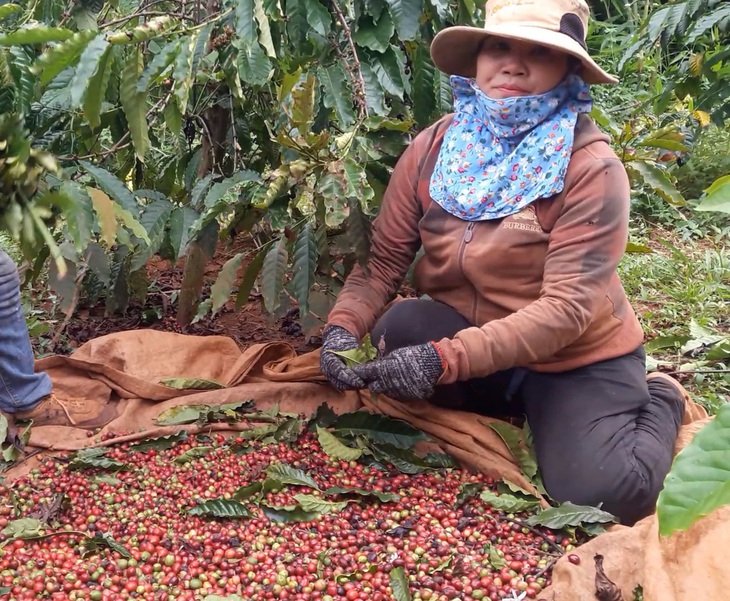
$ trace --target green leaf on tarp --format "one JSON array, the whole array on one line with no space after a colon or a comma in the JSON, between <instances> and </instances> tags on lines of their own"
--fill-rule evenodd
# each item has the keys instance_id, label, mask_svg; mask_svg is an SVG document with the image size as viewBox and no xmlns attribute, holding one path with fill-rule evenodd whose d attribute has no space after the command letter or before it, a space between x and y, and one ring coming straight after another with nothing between
<instances>
[{"instance_id":1,"label":"green leaf on tarp","mask_svg":"<svg viewBox=\"0 0 730 601\"><path fill-rule=\"evenodd\" d=\"M450 567L453 563L455 558L455 554L450 554L435 567L428 570L427 573L430 575L432 575L442 571Z\"/></svg>"},{"instance_id":2,"label":"green leaf on tarp","mask_svg":"<svg viewBox=\"0 0 730 601\"><path fill-rule=\"evenodd\" d=\"M306 486L314 489L319 490L319 487L312 477L302 470L290 466L285 464L272 464L265 470L266 476L283 484L289 484L299 486Z\"/></svg>"},{"instance_id":3,"label":"green leaf on tarp","mask_svg":"<svg viewBox=\"0 0 730 601\"><path fill-rule=\"evenodd\" d=\"M256 497L261 495L263 488L263 482L253 482L252 484L245 486L241 487L235 492L233 496L233 500L240 502Z\"/></svg>"},{"instance_id":4,"label":"green leaf on tarp","mask_svg":"<svg viewBox=\"0 0 730 601\"><path fill-rule=\"evenodd\" d=\"M582 524L579 528L588 535L592 537L595 537L606 532L606 528L603 524L595 523L591 523L587 524Z\"/></svg>"},{"instance_id":5,"label":"green leaf on tarp","mask_svg":"<svg viewBox=\"0 0 730 601\"><path fill-rule=\"evenodd\" d=\"M0 595L5 595L9 594L12 590L12 587L0 587Z\"/></svg>"},{"instance_id":6,"label":"green leaf on tarp","mask_svg":"<svg viewBox=\"0 0 730 601\"><path fill-rule=\"evenodd\" d=\"M253 400L248 400L240 402L217 405L182 405L170 408L162 412L155 420L158 425L181 425L191 423L196 423L200 425L216 421L235 421L241 418L244 414L253 412Z\"/></svg>"},{"instance_id":7,"label":"green leaf on tarp","mask_svg":"<svg viewBox=\"0 0 730 601\"><path fill-rule=\"evenodd\" d=\"M10 539L22 539L31 538L39 535L41 531L47 528L46 524L40 520L35 518L23 518L10 521L2 531L3 535Z\"/></svg>"},{"instance_id":8,"label":"green leaf on tarp","mask_svg":"<svg viewBox=\"0 0 730 601\"><path fill-rule=\"evenodd\" d=\"M660 535L667 536L678 531L685 531L700 518L708 515L719 507L730 504L730 404L724 404L720 408L715 417L695 434L692 440L674 459L671 470L664 480L664 486L657 501L657 510Z\"/></svg>"},{"instance_id":9,"label":"green leaf on tarp","mask_svg":"<svg viewBox=\"0 0 730 601\"><path fill-rule=\"evenodd\" d=\"M194 459L202 457L208 454L214 450L214 447L210 446L201 446L197 447L193 447L189 449L174 459L174 463L179 464L183 464L188 463Z\"/></svg>"},{"instance_id":10,"label":"green leaf on tarp","mask_svg":"<svg viewBox=\"0 0 730 601\"><path fill-rule=\"evenodd\" d=\"M105 447L92 447L79 450L74 454L73 458L84 459L98 457L108 454L109 449Z\"/></svg>"},{"instance_id":11,"label":"green leaf on tarp","mask_svg":"<svg viewBox=\"0 0 730 601\"><path fill-rule=\"evenodd\" d=\"M237 443L230 446L229 449L235 456L240 456L252 453L255 451L255 448L247 444L241 443Z\"/></svg>"},{"instance_id":12,"label":"green leaf on tarp","mask_svg":"<svg viewBox=\"0 0 730 601\"><path fill-rule=\"evenodd\" d=\"M265 516L273 522L281 523L304 522L312 521L319 518L320 514L316 512L308 512L297 506L276 507L263 504L261 508Z\"/></svg>"},{"instance_id":13,"label":"green leaf on tarp","mask_svg":"<svg viewBox=\"0 0 730 601\"><path fill-rule=\"evenodd\" d=\"M117 478L108 475L102 474L93 479L95 482L107 484L114 486L118 485L123 482Z\"/></svg>"},{"instance_id":14,"label":"green leaf on tarp","mask_svg":"<svg viewBox=\"0 0 730 601\"><path fill-rule=\"evenodd\" d=\"M338 420L338 415L328 404L323 402L318 407L314 415L310 420L308 424L308 430L313 433L318 427L327 428L333 425Z\"/></svg>"},{"instance_id":15,"label":"green leaf on tarp","mask_svg":"<svg viewBox=\"0 0 730 601\"><path fill-rule=\"evenodd\" d=\"M477 497L484 488L485 484L478 482L468 483L460 485L459 490L456 496L456 508L459 508L469 500Z\"/></svg>"},{"instance_id":16,"label":"green leaf on tarp","mask_svg":"<svg viewBox=\"0 0 730 601\"><path fill-rule=\"evenodd\" d=\"M337 434L363 437L370 442L388 444L401 449L411 449L417 442L428 440L426 434L402 420L379 414L374 414L364 411L358 411L341 415L332 426Z\"/></svg>"},{"instance_id":17,"label":"green leaf on tarp","mask_svg":"<svg viewBox=\"0 0 730 601\"><path fill-rule=\"evenodd\" d=\"M96 552L102 549L107 548L117 553L123 557L129 559L133 558L132 557L131 553L121 544L105 531L88 538L83 541L83 545L86 550L86 554Z\"/></svg>"},{"instance_id":18,"label":"green leaf on tarp","mask_svg":"<svg viewBox=\"0 0 730 601\"><path fill-rule=\"evenodd\" d=\"M433 465L429 464L424 458L419 456L409 449L404 449L385 444L373 444L369 448L376 460L392 464L395 468L404 473L412 475L435 469Z\"/></svg>"},{"instance_id":19,"label":"green leaf on tarp","mask_svg":"<svg viewBox=\"0 0 730 601\"><path fill-rule=\"evenodd\" d=\"M181 431L177 433L159 437L149 438L136 443L131 444L129 448L130 452L146 452L152 450L162 451L172 448L177 444L187 439L188 435L187 431Z\"/></svg>"},{"instance_id":20,"label":"green leaf on tarp","mask_svg":"<svg viewBox=\"0 0 730 601\"><path fill-rule=\"evenodd\" d=\"M279 423L282 417L298 417L298 415L281 412L280 411L279 403L278 402L265 411L256 411L246 414L245 417L247 420L268 422L275 423Z\"/></svg>"},{"instance_id":21,"label":"green leaf on tarp","mask_svg":"<svg viewBox=\"0 0 730 601\"><path fill-rule=\"evenodd\" d=\"M399 494L392 492L383 492L375 490L368 490L360 488L351 488L336 486L324 490L323 493L327 495L354 495L362 497L375 497L382 502L396 502L402 499Z\"/></svg>"},{"instance_id":22,"label":"green leaf on tarp","mask_svg":"<svg viewBox=\"0 0 730 601\"><path fill-rule=\"evenodd\" d=\"M434 469L457 469L460 467L456 459L447 453L429 452L422 458L425 464Z\"/></svg>"},{"instance_id":23,"label":"green leaf on tarp","mask_svg":"<svg viewBox=\"0 0 730 601\"><path fill-rule=\"evenodd\" d=\"M207 516L232 519L241 519L253 517L246 506L237 501L224 499L213 499L203 502L188 509L187 514L195 516Z\"/></svg>"},{"instance_id":24,"label":"green leaf on tarp","mask_svg":"<svg viewBox=\"0 0 730 601\"><path fill-rule=\"evenodd\" d=\"M338 574L335 578L335 582L340 585L349 582L362 581L365 574L373 574L377 573L379 566L378 564L372 564L363 570L359 570L354 572ZM320 563L325 559L323 558Z\"/></svg>"},{"instance_id":25,"label":"green leaf on tarp","mask_svg":"<svg viewBox=\"0 0 730 601\"><path fill-rule=\"evenodd\" d=\"M168 378L159 381L162 385L181 390L207 390L222 389L226 387L225 384L212 380L197 378Z\"/></svg>"},{"instance_id":26,"label":"green leaf on tarp","mask_svg":"<svg viewBox=\"0 0 730 601\"><path fill-rule=\"evenodd\" d=\"M569 502L566 502L557 507L550 507L527 519L526 523L531 526L543 526L551 529L558 530L571 526L574 527L581 526L585 524L606 523L618 522L617 518L613 515L596 507L575 505Z\"/></svg>"},{"instance_id":27,"label":"green leaf on tarp","mask_svg":"<svg viewBox=\"0 0 730 601\"><path fill-rule=\"evenodd\" d=\"M295 442L298 438L302 428L303 422L299 418L290 417L277 426L277 428L273 434L273 438L278 442Z\"/></svg>"},{"instance_id":28,"label":"green leaf on tarp","mask_svg":"<svg viewBox=\"0 0 730 601\"><path fill-rule=\"evenodd\" d=\"M391 588L393 592L394 601L410 601L412 599L409 588L409 580L405 570L401 567L396 567L390 572L389 579Z\"/></svg>"},{"instance_id":29,"label":"green leaf on tarp","mask_svg":"<svg viewBox=\"0 0 730 601\"><path fill-rule=\"evenodd\" d=\"M352 448L343 443L341 440L325 429L317 426L317 436L320 444L323 450L328 456L338 460L347 461L354 461L362 457L363 449Z\"/></svg>"},{"instance_id":30,"label":"green leaf on tarp","mask_svg":"<svg viewBox=\"0 0 730 601\"><path fill-rule=\"evenodd\" d=\"M522 431L511 425L504 422L480 422L489 427L499 435L517 462L522 472L530 479L536 476L538 469L537 462L531 449L527 448Z\"/></svg>"},{"instance_id":31,"label":"green leaf on tarp","mask_svg":"<svg viewBox=\"0 0 730 601\"><path fill-rule=\"evenodd\" d=\"M221 419L225 417L228 417L233 419L244 416L254 412L254 401L250 399L248 400L211 406L212 411L216 419Z\"/></svg>"},{"instance_id":32,"label":"green leaf on tarp","mask_svg":"<svg viewBox=\"0 0 730 601\"><path fill-rule=\"evenodd\" d=\"M483 549L482 554L487 556L489 563L494 570L499 570L505 567L507 564L503 556L499 554L499 553L495 546L490 543L486 543Z\"/></svg>"},{"instance_id":33,"label":"green leaf on tarp","mask_svg":"<svg viewBox=\"0 0 730 601\"><path fill-rule=\"evenodd\" d=\"M329 501L315 495L305 494L295 494L294 498L303 510L310 513L317 513L321 515L326 515L340 512L351 502L355 502L354 498L342 501Z\"/></svg>"},{"instance_id":34,"label":"green leaf on tarp","mask_svg":"<svg viewBox=\"0 0 730 601\"><path fill-rule=\"evenodd\" d=\"M534 497L534 495L528 491L516 484L508 480L504 479L497 484L497 488L500 493L517 493L524 496L529 497Z\"/></svg>"},{"instance_id":35,"label":"green leaf on tarp","mask_svg":"<svg viewBox=\"0 0 730 601\"><path fill-rule=\"evenodd\" d=\"M480 499L495 509L509 513L526 511L540 507L540 501L535 498L525 498L521 496L506 494L498 495L489 490L483 490L480 494Z\"/></svg>"},{"instance_id":36,"label":"green leaf on tarp","mask_svg":"<svg viewBox=\"0 0 730 601\"><path fill-rule=\"evenodd\" d=\"M262 426L238 432L239 437L245 440L260 440L273 434L277 430L278 426L275 424L269 424ZM234 448L237 445L234 445L230 448L235 452Z\"/></svg>"},{"instance_id":37,"label":"green leaf on tarp","mask_svg":"<svg viewBox=\"0 0 730 601\"><path fill-rule=\"evenodd\" d=\"M123 470L129 469L128 468L127 464L118 460L110 459L102 455L100 456L91 456L81 457L77 456L73 458L69 464L69 469L90 469Z\"/></svg>"},{"instance_id":38,"label":"green leaf on tarp","mask_svg":"<svg viewBox=\"0 0 730 601\"><path fill-rule=\"evenodd\" d=\"M156 418L155 422L159 425L180 425L193 423L200 418L201 412L205 412L209 411L210 407L192 406L180 405L164 411Z\"/></svg>"}]
</instances>

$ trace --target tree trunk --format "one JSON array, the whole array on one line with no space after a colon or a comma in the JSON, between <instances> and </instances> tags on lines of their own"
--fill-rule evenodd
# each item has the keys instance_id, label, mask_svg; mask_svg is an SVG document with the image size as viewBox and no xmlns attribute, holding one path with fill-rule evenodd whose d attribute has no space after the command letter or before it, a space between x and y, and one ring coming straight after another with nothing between
<instances>
[{"instance_id":1,"label":"tree trunk","mask_svg":"<svg viewBox=\"0 0 730 601\"><path fill-rule=\"evenodd\" d=\"M214 255L218 232L217 225L214 230L207 228L199 233L197 237L189 243L186 253L183 278L178 305L177 321L182 327L190 324L196 313L202 291L206 264ZM201 117L204 125L202 136L201 158L197 174L199 179L214 171L223 172L222 160L225 156L227 133L230 126L230 111L218 103L205 109ZM206 7L205 15L213 15L219 8L219 0L209 0ZM215 240L209 240L211 235L215 235ZM206 245L204 238L208 238Z\"/></svg>"}]
</instances>

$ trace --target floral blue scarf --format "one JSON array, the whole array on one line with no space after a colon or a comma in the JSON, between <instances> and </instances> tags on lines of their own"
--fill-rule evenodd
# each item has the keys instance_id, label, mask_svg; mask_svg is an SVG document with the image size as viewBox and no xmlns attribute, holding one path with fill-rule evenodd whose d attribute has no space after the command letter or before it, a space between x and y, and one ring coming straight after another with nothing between
<instances>
[{"instance_id":1,"label":"floral blue scarf","mask_svg":"<svg viewBox=\"0 0 730 601\"><path fill-rule=\"evenodd\" d=\"M445 210L467 221L498 219L517 212L537 199L554 195L562 191L574 140L574 130L579 113L591 112L592 104L589 88L578 75L571 74L557 86L544 94L496 99L487 96L472 79L452 75L451 80L454 96L454 118L444 137L430 183L430 196Z\"/></svg>"}]
</instances>

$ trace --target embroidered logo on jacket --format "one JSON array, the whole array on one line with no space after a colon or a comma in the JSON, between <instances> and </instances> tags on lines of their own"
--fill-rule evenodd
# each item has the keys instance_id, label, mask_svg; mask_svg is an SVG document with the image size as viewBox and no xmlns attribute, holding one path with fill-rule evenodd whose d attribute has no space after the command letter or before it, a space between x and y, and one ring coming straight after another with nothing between
<instances>
[{"instance_id":1,"label":"embroidered logo on jacket","mask_svg":"<svg viewBox=\"0 0 730 601\"><path fill-rule=\"evenodd\" d=\"M515 229L538 232L542 232L543 230L538 221L536 212L533 206L529 205L521 211L510 216L503 221L503 227L510 229Z\"/></svg>"}]
</instances>

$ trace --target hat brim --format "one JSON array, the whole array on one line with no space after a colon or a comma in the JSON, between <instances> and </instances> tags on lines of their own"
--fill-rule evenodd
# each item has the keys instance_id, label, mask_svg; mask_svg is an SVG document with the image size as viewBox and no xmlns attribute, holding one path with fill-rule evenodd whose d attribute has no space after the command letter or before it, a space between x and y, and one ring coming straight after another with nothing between
<instances>
[{"instance_id":1,"label":"hat brim","mask_svg":"<svg viewBox=\"0 0 730 601\"><path fill-rule=\"evenodd\" d=\"M578 58L583 66L582 77L587 84L616 84L619 80L598 66L579 43L562 33L538 27L511 25L499 25L482 29L473 27L459 26L450 27L438 33L432 42L430 51L434 63L438 69L448 74L472 78L476 76L476 55L482 41L486 38L493 36L535 43L561 51Z\"/></svg>"}]
</instances>

